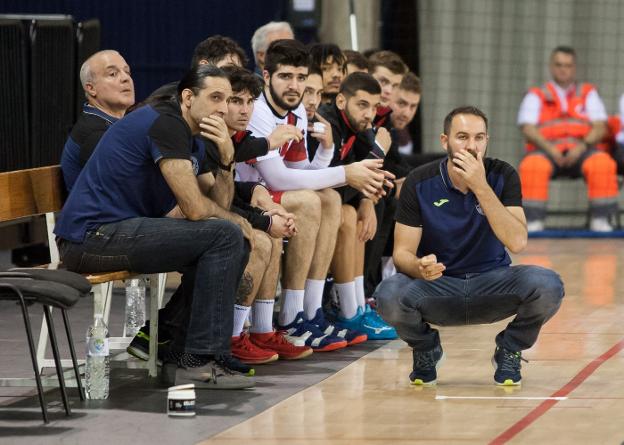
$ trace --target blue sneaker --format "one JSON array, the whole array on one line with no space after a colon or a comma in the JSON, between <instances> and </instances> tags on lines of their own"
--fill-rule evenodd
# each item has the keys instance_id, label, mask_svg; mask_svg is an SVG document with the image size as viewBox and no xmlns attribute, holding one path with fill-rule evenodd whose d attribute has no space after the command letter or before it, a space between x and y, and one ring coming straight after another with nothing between
<instances>
[{"instance_id":1,"label":"blue sneaker","mask_svg":"<svg viewBox=\"0 0 624 445\"><path fill-rule=\"evenodd\" d=\"M529 362L522 357L521 352L510 351L504 348L497 347L492 358L492 363L495 369L494 379L496 384L500 386L517 386L521 384L521 375L520 371L521 367L521 361L524 361L528 363Z\"/></svg>"},{"instance_id":2,"label":"blue sneaker","mask_svg":"<svg viewBox=\"0 0 624 445\"><path fill-rule=\"evenodd\" d=\"M314 352L326 352L347 347L347 342L345 339L335 336L327 334L320 330L318 326L304 318L304 312L299 312L292 323L283 326L278 324L278 330L285 332L288 340L297 345L304 344L311 347Z\"/></svg>"},{"instance_id":3,"label":"blue sneaker","mask_svg":"<svg viewBox=\"0 0 624 445\"><path fill-rule=\"evenodd\" d=\"M395 328L386 323L380 316L367 305L365 311L359 306L355 316L350 319L338 318L336 325L340 327L344 327L359 332L366 333L368 340L390 340L398 338Z\"/></svg>"},{"instance_id":4,"label":"blue sneaker","mask_svg":"<svg viewBox=\"0 0 624 445\"><path fill-rule=\"evenodd\" d=\"M347 328L343 328L332 324L325 318L323 311L320 307L316 313L314 318L308 321L317 326L321 331L330 336L335 336L343 339L347 341L347 345L350 346L365 342L367 339L367 335Z\"/></svg>"},{"instance_id":5,"label":"blue sneaker","mask_svg":"<svg viewBox=\"0 0 624 445\"><path fill-rule=\"evenodd\" d=\"M437 369L443 360L444 354L441 345L438 343L434 348L428 351L419 351L413 350L413 369L409 377L410 380L413 385L424 386L434 386L437 382Z\"/></svg>"}]
</instances>

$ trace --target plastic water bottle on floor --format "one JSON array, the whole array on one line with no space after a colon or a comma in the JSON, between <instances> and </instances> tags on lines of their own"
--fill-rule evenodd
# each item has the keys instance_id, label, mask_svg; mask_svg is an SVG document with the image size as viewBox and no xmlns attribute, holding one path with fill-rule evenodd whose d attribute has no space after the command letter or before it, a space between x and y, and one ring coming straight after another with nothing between
<instances>
[{"instance_id":1,"label":"plastic water bottle on floor","mask_svg":"<svg viewBox=\"0 0 624 445\"><path fill-rule=\"evenodd\" d=\"M88 399L106 399L109 394L110 359L109 354L109 336L108 329L101 314L96 314L93 325L88 328L86 342L87 351L86 356L85 381L86 393Z\"/></svg>"},{"instance_id":2,"label":"plastic water bottle on floor","mask_svg":"<svg viewBox=\"0 0 624 445\"><path fill-rule=\"evenodd\" d=\"M128 281L126 288L126 303L125 318L126 336L134 336L145 323L145 285L144 280L137 278Z\"/></svg>"}]
</instances>

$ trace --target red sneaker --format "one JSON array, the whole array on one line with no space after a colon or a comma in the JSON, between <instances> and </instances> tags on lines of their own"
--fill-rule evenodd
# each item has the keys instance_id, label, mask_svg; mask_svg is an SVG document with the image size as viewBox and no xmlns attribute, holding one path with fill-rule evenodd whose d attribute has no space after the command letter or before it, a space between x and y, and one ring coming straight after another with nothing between
<instances>
[{"instance_id":1,"label":"red sneaker","mask_svg":"<svg viewBox=\"0 0 624 445\"><path fill-rule=\"evenodd\" d=\"M257 345L251 342L249 334L243 332L240 336L231 338L231 354L244 363L249 364L258 364L269 363L278 360L279 354L274 350Z\"/></svg>"},{"instance_id":2,"label":"red sneaker","mask_svg":"<svg viewBox=\"0 0 624 445\"><path fill-rule=\"evenodd\" d=\"M250 333L250 341L259 347L276 351L279 355L279 359L292 360L297 360L311 355L313 352L312 348L308 346L297 346L288 341L284 336L284 333L280 331L275 331L268 333Z\"/></svg>"}]
</instances>

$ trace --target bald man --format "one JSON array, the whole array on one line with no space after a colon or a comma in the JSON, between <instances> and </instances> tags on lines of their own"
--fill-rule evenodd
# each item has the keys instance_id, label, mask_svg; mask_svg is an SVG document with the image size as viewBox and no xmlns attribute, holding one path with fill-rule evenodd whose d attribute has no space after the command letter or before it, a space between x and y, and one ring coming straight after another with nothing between
<instances>
[{"instance_id":1,"label":"bald man","mask_svg":"<svg viewBox=\"0 0 624 445\"><path fill-rule=\"evenodd\" d=\"M67 189L70 192L80 172L90 157L102 136L111 125L125 115L126 110L135 102L134 84L130 74L130 69L124 58L115 50L103 50L94 54L85 61L80 70L80 79L86 99L82 112L75 124L65 144L61 159L61 165Z\"/></svg>"},{"instance_id":2,"label":"bald man","mask_svg":"<svg viewBox=\"0 0 624 445\"><path fill-rule=\"evenodd\" d=\"M270 44L274 41L284 39L294 39L294 33L289 23L287 22L278 22L272 21L256 29L252 37L251 44L256 66L255 73L262 78L262 73L264 69L265 59L266 52Z\"/></svg>"}]
</instances>

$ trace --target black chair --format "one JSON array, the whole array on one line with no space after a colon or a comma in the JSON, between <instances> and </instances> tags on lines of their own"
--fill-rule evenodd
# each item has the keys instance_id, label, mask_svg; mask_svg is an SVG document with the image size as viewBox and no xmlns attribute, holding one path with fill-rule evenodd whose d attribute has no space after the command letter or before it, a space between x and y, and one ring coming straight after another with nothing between
<instances>
[{"instance_id":1,"label":"black chair","mask_svg":"<svg viewBox=\"0 0 624 445\"><path fill-rule=\"evenodd\" d=\"M81 298L89 294L91 287L90 283L81 275L63 270L31 269L13 269L8 271L0 272L0 300L18 300L22 311L28 342L43 417L45 424L49 422L40 375L39 376L36 354L27 306L36 303L41 304L47 322L49 335L64 408L67 416L71 416L71 411L68 401L62 366L50 307L55 307L60 310L63 318L80 399L85 400L75 350L73 344L67 309L71 308Z\"/></svg>"}]
</instances>

